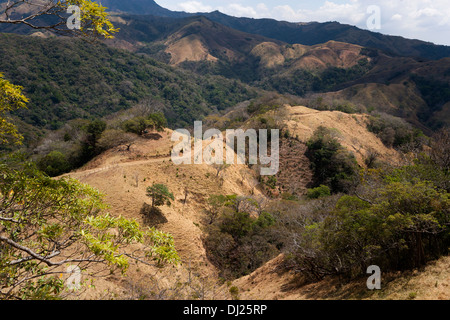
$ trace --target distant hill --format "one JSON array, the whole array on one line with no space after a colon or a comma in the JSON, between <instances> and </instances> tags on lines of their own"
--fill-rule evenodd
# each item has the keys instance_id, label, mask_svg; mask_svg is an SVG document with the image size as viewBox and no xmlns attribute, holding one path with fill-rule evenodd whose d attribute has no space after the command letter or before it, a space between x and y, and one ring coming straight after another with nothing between
<instances>
[{"instance_id":1,"label":"distant hill","mask_svg":"<svg viewBox=\"0 0 450 320\"><path fill-rule=\"evenodd\" d=\"M437 45L424 41L408 39L398 36L391 36L358 28L354 26L333 22L318 23L314 22L293 23L271 19L259 19L236 17L230 16L217 11L209 13L189 13L172 11L162 7L152 0L103 0L98 2L112 11L137 15L152 15L162 17L183 18L201 15L206 17L225 26L244 32L259 35L292 44L314 45L323 43L333 40L382 50L392 55L419 57L435 60L450 56L450 46ZM28 34L33 31L28 28L23 28L19 26L0 25L0 32L14 32ZM0 5L8 1L0 0Z\"/></svg>"},{"instance_id":2,"label":"distant hill","mask_svg":"<svg viewBox=\"0 0 450 320\"><path fill-rule=\"evenodd\" d=\"M450 46L437 45L424 41L407 39L399 36L391 36L358 28L354 26L333 22L317 23L319 22L293 23L271 19L256 19L230 16L217 11L209 13L191 13L171 11L160 6L154 0L130 0L126 1L116 0L105 0L100 2L113 11L118 11L135 14L152 15L167 17L180 18L196 15L201 15L234 29L244 32L255 34L293 44L314 45L324 43L331 40L349 43L367 47L380 49L394 55L420 57L430 59L439 59L450 56Z\"/></svg>"},{"instance_id":3,"label":"distant hill","mask_svg":"<svg viewBox=\"0 0 450 320\"><path fill-rule=\"evenodd\" d=\"M237 18L216 11L204 15L210 19L238 30L280 40L292 44L297 43L307 45L313 45L327 42L331 40L349 43L367 47L380 49L388 53L403 56L407 56L420 57L430 59L439 59L450 56L450 46L436 45L432 43L418 40L412 40L397 36L389 36L378 33L360 29L354 26L333 22L320 23L316 22L304 23L292 23L268 19Z\"/></svg>"},{"instance_id":4,"label":"distant hill","mask_svg":"<svg viewBox=\"0 0 450 320\"><path fill-rule=\"evenodd\" d=\"M278 40L236 30L201 16L178 18L121 15L113 18L121 31L110 44L150 56L162 62L181 67L201 75L210 74L240 80L260 89L299 96L304 96L314 93L330 97L330 101L350 101L366 109L387 112L407 119L425 131L429 128L437 128L450 122L445 115L450 101L448 86L450 82L448 59L434 60L412 57L403 57L387 53L379 49L372 49L348 43L334 41L313 45L291 44Z\"/></svg>"},{"instance_id":5,"label":"distant hill","mask_svg":"<svg viewBox=\"0 0 450 320\"><path fill-rule=\"evenodd\" d=\"M166 17L185 17L193 14L182 12L178 12L172 11L162 7L152 0L100 0L102 1L97 1L107 8L111 11L116 11L129 13L136 14L141 14L148 15L148 14Z\"/></svg>"},{"instance_id":6,"label":"distant hill","mask_svg":"<svg viewBox=\"0 0 450 320\"><path fill-rule=\"evenodd\" d=\"M23 86L25 95L30 99L29 108L15 113L26 123L49 129L55 129L61 126L65 121L77 118L91 118L102 117L115 112L126 109L143 101L163 111L171 126L190 126L194 121L210 113L230 107L239 102L256 96L256 91L237 81L215 76L202 76L186 71L173 68L148 57L133 54L129 52L108 47L103 44L90 44L80 40L63 38L43 38L0 33L0 70L11 83Z\"/></svg>"}]
</instances>

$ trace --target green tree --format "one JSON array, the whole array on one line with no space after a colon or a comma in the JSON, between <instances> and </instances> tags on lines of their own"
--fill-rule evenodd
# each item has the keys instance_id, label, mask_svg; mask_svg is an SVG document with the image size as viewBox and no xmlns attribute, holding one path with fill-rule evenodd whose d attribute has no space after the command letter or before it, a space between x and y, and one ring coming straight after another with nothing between
<instances>
[{"instance_id":1,"label":"green tree","mask_svg":"<svg viewBox=\"0 0 450 320\"><path fill-rule=\"evenodd\" d=\"M71 168L70 164L62 153L58 151L52 151L37 162L38 168L50 176L54 177L69 171Z\"/></svg>"},{"instance_id":2,"label":"green tree","mask_svg":"<svg viewBox=\"0 0 450 320\"><path fill-rule=\"evenodd\" d=\"M134 134L125 132L121 130L110 129L103 132L100 139L98 141L98 147L103 150L107 150L115 147L122 146L126 146L128 152L131 148L138 138L138 136Z\"/></svg>"},{"instance_id":3,"label":"green tree","mask_svg":"<svg viewBox=\"0 0 450 320\"><path fill-rule=\"evenodd\" d=\"M152 113L146 118L154 123L154 127L157 131L161 131L168 126L167 120L164 115L163 113Z\"/></svg>"},{"instance_id":4,"label":"green tree","mask_svg":"<svg viewBox=\"0 0 450 320\"><path fill-rule=\"evenodd\" d=\"M228 200L226 196L222 195L210 195L206 203L206 211L205 209L208 219L208 224L212 224L215 222L225 205Z\"/></svg>"},{"instance_id":5,"label":"green tree","mask_svg":"<svg viewBox=\"0 0 450 320\"><path fill-rule=\"evenodd\" d=\"M324 185L322 185L320 186L312 189L308 189L307 193L307 197L310 199L317 199L322 197L326 197L331 195L331 191L329 187Z\"/></svg>"},{"instance_id":6,"label":"green tree","mask_svg":"<svg viewBox=\"0 0 450 320\"><path fill-rule=\"evenodd\" d=\"M331 188L334 193L341 192L348 192L354 184L357 170L357 163L355 157L343 147L341 145L336 138L334 138L331 131L324 127L319 127L307 143L308 149L307 155L311 162L312 168L314 172L314 176L315 184L318 186L323 184Z\"/></svg>"},{"instance_id":7,"label":"green tree","mask_svg":"<svg viewBox=\"0 0 450 320\"><path fill-rule=\"evenodd\" d=\"M174 201L174 196L169 190L167 186L163 184L152 184L154 185L148 187L147 190L147 196L151 198L152 200L152 207L167 205L171 206L171 202L170 200Z\"/></svg>"},{"instance_id":8,"label":"green tree","mask_svg":"<svg viewBox=\"0 0 450 320\"><path fill-rule=\"evenodd\" d=\"M10 112L21 108L25 108L28 100L22 93L22 87L11 84L8 80L4 79L3 74L0 73L0 145L5 145L14 140L19 145L23 139L22 135L18 132L17 128L5 115Z\"/></svg>"},{"instance_id":9,"label":"green tree","mask_svg":"<svg viewBox=\"0 0 450 320\"><path fill-rule=\"evenodd\" d=\"M134 118L126 121L122 124L122 128L127 132L132 133L139 135L143 135L148 128L152 128L156 125L153 121L148 119L144 117L136 117Z\"/></svg>"}]
</instances>

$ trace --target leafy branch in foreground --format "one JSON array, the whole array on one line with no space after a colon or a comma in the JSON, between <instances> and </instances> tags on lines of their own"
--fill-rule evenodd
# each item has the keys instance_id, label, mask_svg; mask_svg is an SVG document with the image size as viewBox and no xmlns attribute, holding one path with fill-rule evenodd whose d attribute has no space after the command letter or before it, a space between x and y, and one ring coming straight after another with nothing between
<instances>
[{"instance_id":1,"label":"leafy branch in foreground","mask_svg":"<svg viewBox=\"0 0 450 320\"><path fill-rule=\"evenodd\" d=\"M3 299L40 299L59 298L63 292L62 280L55 276L65 272L68 265L74 265L85 271L92 271L91 267L111 272L119 271L126 272L130 259L151 265L178 264L179 258L174 246L173 238L169 235L154 229L142 230L137 222L120 217L114 217L102 213L106 206L102 201L103 197L96 189L73 180L53 180L40 172L31 164L14 165L0 164L0 294ZM129 244L134 244L132 253L128 251Z\"/></svg>"},{"instance_id":2,"label":"leafy branch in foreground","mask_svg":"<svg viewBox=\"0 0 450 320\"><path fill-rule=\"evenodd\" d=\"M15 140L19 145L22 141L23 137L19 134L15 125L8 121L3 115L15 110L26 107L28 100L22 93L22 87L11 84L9 81L3 78L3 74L0 73L0 145L4 144L8 144L11 140Z\"/></svg>"},{"instance_id":3,"label":"leafy branch in foreground","mask_svg":"<svg viewBox=\"0 0 450 320\"><path fill-rule=\"evenodd\" d=\"M119 32L109 20L106 11L107 8L100 5L93 1L84 0L15 0L13 1L8 1L2 8L0 12L0 24L9 24L24 25L37 30L48 30L56 33L81 37L104 38L113 38L113 34ZM71 6L77 6L80 10L80 24L79 29L77 28L72 30L67 28L67 21L70 16Z\"/></svg>"}]
</instances>

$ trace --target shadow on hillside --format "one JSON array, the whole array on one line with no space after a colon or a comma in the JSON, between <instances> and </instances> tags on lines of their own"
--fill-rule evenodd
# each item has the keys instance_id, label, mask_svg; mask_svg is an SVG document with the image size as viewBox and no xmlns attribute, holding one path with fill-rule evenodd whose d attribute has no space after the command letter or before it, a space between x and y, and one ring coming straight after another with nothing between
<instances>
[{"instance_id":1,"label":"shadow on hillside","mask_svg":"<svg viewBox=\"0 0 450 320\"><path fill-rule=\"evenodd\" d=\"M160 209L156 207L152 207L152 206L146 203L144 203L142 207L140 212L144 217L144 224L148 226L155 226L166 223L168 222L167 218L164 215Z\"/></svg>"},{"instance_id":2,"label":"shadow on hillside","mask_svg":"<svg viewBox=\"0 0 450 320\"><path fill-rule=\"evenodd\" d=\"M148 132L144 134L143 133L142 137L149 140L159 140L163 138L159 133L148 133Z\"/></svg>"}]
</instances>

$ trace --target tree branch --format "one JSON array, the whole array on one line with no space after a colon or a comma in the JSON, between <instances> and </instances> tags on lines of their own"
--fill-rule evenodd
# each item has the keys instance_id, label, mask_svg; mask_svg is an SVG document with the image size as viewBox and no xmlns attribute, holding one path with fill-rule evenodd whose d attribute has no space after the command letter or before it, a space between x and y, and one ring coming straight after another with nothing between
<instances>
[{"instance_id":1,"label":"tree branch","mask_svg":"<svg viewBox=\"0 0 450 320\"><path fill-rule=\"evenodd\" d=\"M62 253L60 251L56 251L48 256L42 256L36 253L29 248L23 246L8 238L4 237L0 235L0 240L17 249L26 252L31 256L18 260L12 261L8 264L16 264L35 259L43 262L49 266L59 266L67 263L71 263L78 262L78 263L87 262L87 263L92 262L101 263L106 261L102 260L78 259L67 259L62 261L56 262L48 260L57 256Z\"/></svg>"}]
</instances>

